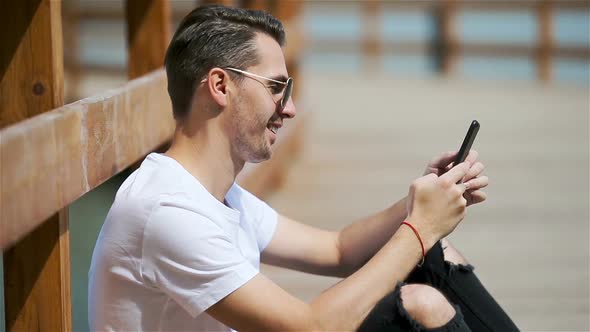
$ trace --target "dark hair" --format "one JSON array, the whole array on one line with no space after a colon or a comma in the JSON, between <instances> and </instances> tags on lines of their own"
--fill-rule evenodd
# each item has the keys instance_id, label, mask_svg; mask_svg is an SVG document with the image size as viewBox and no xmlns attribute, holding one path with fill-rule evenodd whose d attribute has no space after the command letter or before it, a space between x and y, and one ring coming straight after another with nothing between
<instances>
[{"instance_id":1,"label":"dark hair","mask_svg":"<svg viewBox=\"0 0 590 332\"><path fill-rule=\"evenodd\" d=\"M189 112L195 87L205 76L210 69L216 67L233 67L241 69L258 64L259 60L254 39L256 32L263 32L275 39L279 45L284 46L285 33L281 22L266 12L246 9L225 7L220 5L208 5L197 8L187 15L180 24L171 41L166 53L165 62L168 84L168 92L172 102L173 112L176 119L182 118ZM236 76L237 81L242 78Z\"/></svg>"}]
</instances>

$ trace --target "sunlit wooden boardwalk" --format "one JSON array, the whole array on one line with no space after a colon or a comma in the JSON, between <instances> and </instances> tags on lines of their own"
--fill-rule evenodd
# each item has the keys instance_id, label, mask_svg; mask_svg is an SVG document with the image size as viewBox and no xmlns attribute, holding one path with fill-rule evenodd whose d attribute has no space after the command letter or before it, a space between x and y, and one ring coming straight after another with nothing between
<instances>
[{"instance_id":1,"label":"sunlit wooden boardwalk","mask_svg":"<svg viewBox=\"0 0 590 332\"><path fill-rule=\"evenodd\" d=\"M281 191L267 199L280 212L310 224L331 229L339 229L357 218L387 206L406 193L409 183L421 174L427 161L439 152L458 148L471 119L478 119L482 125L475 145L487 167L485 172L491 179L487 203L469 209L467 217L452 236L453 241L475 266L479 276L523 331L589 331L589 99L587 87L549 86L527 82L502 83L436 80L398 80L377 76L360 78L352 75L328 76L307 73L297 87L303 90L303 98L298 107L311 113L304 155L293 167ZM311 299L338 279L313 276L264 266L264 272L289 291L303 299Z\"/></svg>"}]
</instances>

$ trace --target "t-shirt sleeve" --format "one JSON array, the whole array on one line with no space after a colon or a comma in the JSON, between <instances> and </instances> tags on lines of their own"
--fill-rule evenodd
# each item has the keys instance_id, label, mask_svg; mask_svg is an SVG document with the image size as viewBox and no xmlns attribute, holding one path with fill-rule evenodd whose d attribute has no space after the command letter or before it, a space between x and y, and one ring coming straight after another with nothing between
<instances>
[{"instance_id":1,"label":"t-shirt sleeve","mask_svg":"<svg viewBox=\"0 0 590 332\"><path fill-rule=\"evenodd\" d=\"M259 212L260 212L258 226L256 230L257 234L257 240L260 252L262 252L270 242L274 234L277 225L278 219L278 213L266 203L259 200L261 204Z\"/></svg>"},{"instance_id":2,"label":"t-shirt sleeve","mask_svg":"<svg viewBox=\"0 0 590 332\"><path fill-rule=\"evenodd\" d=\"M265 202L243 188L236 184L234 184L231 191L232 195L235 195L242 205L242 209L250 214L249 218L253 221L253 225L255 229L257 243L259 248L259 251L262 252L270 242L274 234L278 220L278 213Z\"/></svg>"},{"instance_id":3,"label":"t-shirt sleeve","mask_svg":"<svg viewBox=\"0 0 590 332\"><path fill-rule=\"evenodd\" d=\"M142 275L144 279L164 292L179 304L194 318L253 278L259 272L247 260L233 243L229 234L208 218L196 212L179 207L158 205L153 211L145 229L142 258Z\"/></svg>"}]
</instances>

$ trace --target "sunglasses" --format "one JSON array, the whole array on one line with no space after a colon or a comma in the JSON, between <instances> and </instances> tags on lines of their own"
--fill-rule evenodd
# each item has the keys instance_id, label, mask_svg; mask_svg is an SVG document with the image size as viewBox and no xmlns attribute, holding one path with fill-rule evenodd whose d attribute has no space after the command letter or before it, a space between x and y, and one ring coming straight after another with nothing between
<instances>
[{"instance_id":1,"label":"sunglasses","mask_svg":"<svg viewBox=\"0 0 590 332\"><path fill-rule=\"evenodd\" d=\"M252 73L242 70L230 67L223 68L243 75L253 79L257 81L266 87L271 89L271 93L275 94L283 92L283 95L279 101L278 104L279 109L278 110L279 112L283 111L286 105L292 94L293 90L293 79L294 78L290 77L284 82L269 78ZM263 79L280 85L283 87L277 91L275 87L267 85L257 79Z\"/></svg>"}]
</instances>

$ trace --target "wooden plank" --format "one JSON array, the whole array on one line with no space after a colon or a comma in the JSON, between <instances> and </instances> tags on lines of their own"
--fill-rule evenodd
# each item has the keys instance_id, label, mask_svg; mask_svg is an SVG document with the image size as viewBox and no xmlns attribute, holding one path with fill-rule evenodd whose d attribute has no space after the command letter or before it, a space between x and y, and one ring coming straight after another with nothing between
<instances>
[{"instance_id":1,"label":"wooden plank","mask_svg":"<svg viewBox=\"0 0 590 332\"><path fill-rule=\"evenodd\" d=\"M170 13L169 2L164 0L126 0L125 6L127 25L128 57L128 77L131 79L138 77L151 71L163 66L166 50L170 40Z\"/></svg>"},{"instance_id":2,"label":"wooden plank","mask_svg":"<svg viewBox=\"0 0 590 332\"><path fill-rule=\"evenodd\" d=\"M166 79L164 69L132 81L120 88L70 104L6 128L0 131L0 162L2 166L0 189L0 248L8 247L36 227L48 216L67 205L132 164L170 139L174 126L169 99L166 90ZM261 194L273 189L274 184L266 185L261 173L253 173L252 169L276 162L283 166L283 157L279 157L280 151L287 150L285 159L292 160L301 148L303 136L301 132L303 118L301 114L282 131L275 147L275 156L268 162L250 166L240 178L250 188ZM284 171L286 167L265 166Z\"/></svg>"},{"instance_id":3,"label":"wooden plank","mask_svg":"<svg viewBox=\"0 0 590 332\"><path fill-rule=\"evenodd\" d=\"M269 10L270 6L269 1L267 0L243 0L239 1L239 6L243 8L245 8L257 10Z\"/></svg>"},{"instance_id":4,"label":"wooden plank","mask_svg":"<svg viewBox=\"0 0 590 332\"><path fill-rule=\"evenodd\" d=\"M61 2L46 0L31 0L24 2L0 1L0 39L4 42L0 54L0 70L2 79L0 83L0 128L63 105L63 57L61 15ZM70 273L68 211L55 209L39 221L40 227L29 233L26 239L17 243L11 242L12 246L3 252L4 270L5 324L7 331L71 331ZM35 204L44 205L45 200L33 201L21 196L23 212L33 209ZM6 206L2 204L1 225L13 225L21 220L4 214ZM2 182L11 176L5 163L6 157L2 154ZM31 175L43 182L51 181L41 170ZM0 201L13 195L12 191L1 191ZM22 155L11 157L23 159L39 157ZM40 155L50 154L51 150L37 150ZM4 237L7 231L1 226L0 237ZM49 196L44 198L50 201L54 198Z\"/></svg>"},{"instance_id":5,"label":"wooden plank","mask_svg":"<svg viewBox=\"0 0 590 332\"><path fill-rule=\"evenodd\" d=\"M362 17L363 37L361 41L361 47L364 57L363 64L367 71L378 71L382 64L376 60L378 55L383 54L382 43L380 36L380 17L379 13L381 9L381 2L379 1L372 0L366 2L362 7Z\"/></svg>"},{"instance_id":6,"label":"wooden plank","mask_svg":"<svg viewBox=\"0 0 590 332\"><path fill-rule=\"evenodd\" d=\"M294 20L298 17L302 16L303 1L289 1L269 0L270 2L268 10L271 14L280 20L284 24L288 23Z\"/></svg>"},{"instance_id":7,"label":"wooden plank","mask_svg":"<svg viewBox=\"0 0 590 332\"><path fill-rule=\"evenodd\" d=\"M171 138L174 125L170 102L166 90L165 72L161 70L132 81L122 87L56 109L0 131L0 160L2 167L0 189L0 248L5 248L13 244L40 224L43 220L116 174Z\"/></svg>"},{"instance_id":8,"label":"wooden plank","mask_svg":"<svg viewBox=\"0 0 590 332\"><path fill-rule=\"evenodd\" d=\"M536 60L537 62L537 78L542 81L550 81L552 76L551 52L553 45L553 20L552 3L548 0L543 0L538 4L537 11L538 41L538 51Z\"/></svg>"},{"instance_id":9,"label":"wooden plank","mask_svg":"<svg viewBox=\"0 0 590 332\"><path fill-rule=\"evenodd\" d=\"M440 23L441 43L442 51L440 64L442 73L446 75L452 74L452 73L457 62L457 48L455 47L457 38L455 19L457 10L457 0L443 0L440 5Z\"/></svg>"},{"instance_id":10,"label":"wooden plank","mask_svg":"<svg viewBox=\"0 0 590 332\"><path fill-rule=\"evenodd\" d=\"M65 104L79 99L80 92L79 87L81 82L82 68L80 56L80 29L79 31L80 23L79 17L75 12L75 6L69 1L62 9L63 20L63 47L69 51L64 54L64 79L69 84L64 89L64 98Z\"/></svg>"}]
</instances>

